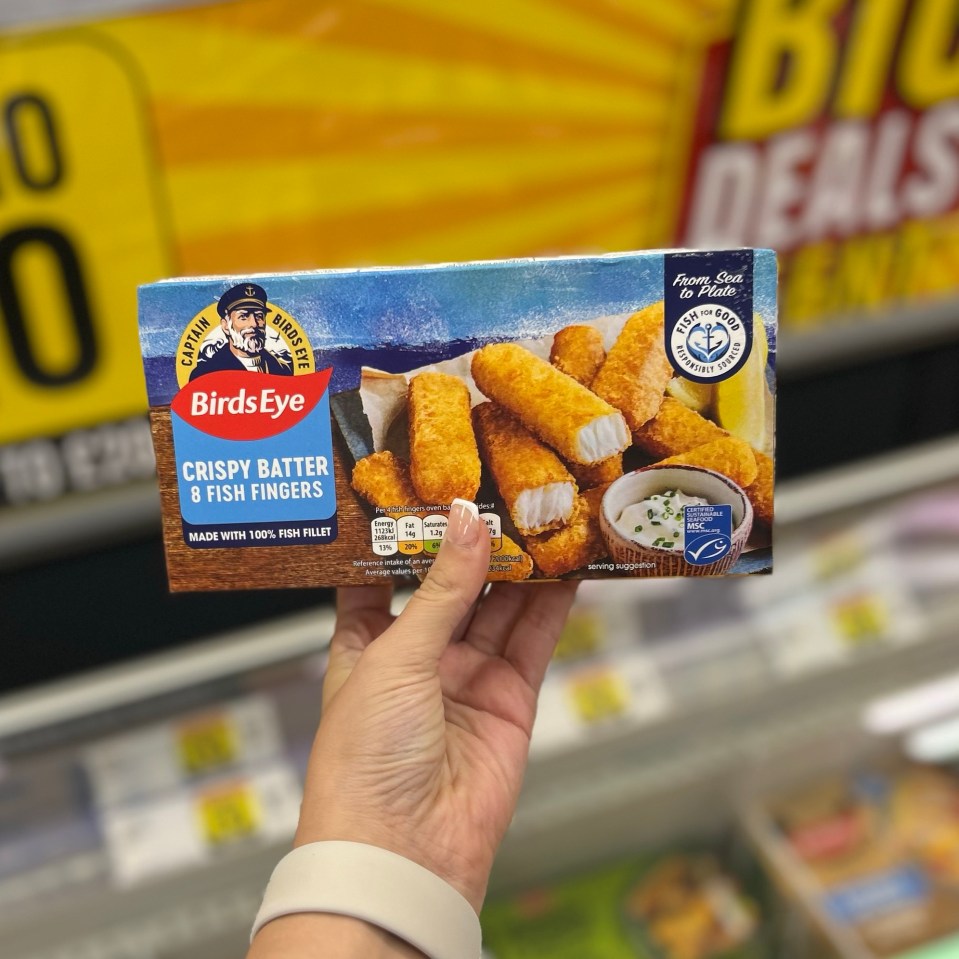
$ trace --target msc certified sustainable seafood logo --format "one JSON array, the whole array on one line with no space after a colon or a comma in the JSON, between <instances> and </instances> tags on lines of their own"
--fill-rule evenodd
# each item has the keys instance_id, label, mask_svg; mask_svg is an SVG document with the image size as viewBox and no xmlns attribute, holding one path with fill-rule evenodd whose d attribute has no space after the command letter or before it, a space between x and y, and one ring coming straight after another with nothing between
<instances>
[{"instance_id":1,"label":"msc certified sustainable seafood logo","mask_svg":"<svg viewBox=\"0 0 959 959\"><path fill-rule=\"evenodd\" d=\"M727 555L732 547L732 542L729 536L722 534L709 534L696 537L688 541L684 548L684 557L686 561L694 565L707 565L717 561Z\"/></svg>"},{"instance_id":2,"label":"msc certified sustainable seafood logo","mask_svg":"<svg viewBox=\"0 0 959 959\"><path fill-rule=\"evenodd\" d=\"M747 356L751 343L745 323L735 311L721 304L703 304L686 311L673 326L669 340L671 359L678 372L700 382L718 381L730 375L740 367Z\"/></svg>"}]
</instances>

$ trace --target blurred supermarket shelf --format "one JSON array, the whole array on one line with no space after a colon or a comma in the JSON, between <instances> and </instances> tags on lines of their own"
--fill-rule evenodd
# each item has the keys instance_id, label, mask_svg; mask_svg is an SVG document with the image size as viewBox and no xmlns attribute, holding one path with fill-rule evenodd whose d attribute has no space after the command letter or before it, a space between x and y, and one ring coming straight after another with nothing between
<instances>
[{"instance_id":1,"label":"blurred supermarket shelf","mask_svg":"<svg viewBox=\"0 0 959 959\"><path fill-rule=\"evenodd\" d=\"M495 895L682 836L693 837L708 823L713 830L730 817L741 793L766 764L803 750L827 754L842 739L842 749L855 751L863 735L859 720L862 703L885 691L956 668L952 631L959 618L959 599L935 609L921 638L908 646L876 648L836 666L774 683L746 682L719 702L656 710L599 729L562 749L534 756L517 814L500 856L490 889ZM51 959L55 957L204 956L214 959L241 954L244 934L270 870L290 842L285 836L212 847L206 859L192 868L124 881L117 875L117 851L96 845L44 866L0 880L0 930L9 959ZM243 650L241 637L222 637L220 650L209 644L204 653L225 660L238 672L302 651L315 653L315 643L292 622L287 633L238 659L228 649ZM287 689L276 689L273 703L286 731L296 727L302 736L312 720ZM154 692L222 673L199 657L192 660L191 675L167 672L164 682L152 679ZM37 910L56 907L57 924L37 922ZM618 668L632 653L626 650L608 660ZM149 729L113 735L131 740ZM726 642L716 631L709 641ZM126 697L114 694L115 709ZM88 709L104 705L91 700Z\"/></svg>"},{"instance_id":2,"label":"blurred supermarket shelf","mask_svg":"<svg viewBox=\"0 0 959 959\"><path fill-rule=\"evenodd\" d=\"M814 518L866 505L927 488L959 477L959 436L936 440L853 464L836 468L804 478L783 483L776 489L776 519L779 526L801 523Z\"/></svg>"},{"instance_id":3,"label":"blurred supermarket shelf","mask_svg":"<svg viewBox=\"0 0 959 959\"><path fill-rule=\"evenodd\" d=\"M29 732L63 725L94 713L120 711L126 706L300 657L322 653L328 645L333 628L333 614L329 607L319 607L314 610L272 620L267 623L219 635L193 645L85 674L0 698L0 742Z\"/></svg>"},{"instance_id":4,"label":"blurred supermarket shelf","mask_svg":"<svg viewBox=\"0 0 959 959\"><path fill-rule=\"evenodd\" d=\"M838 746L853 753L869 739L860 722L862 703L908 684L933 678L956 669L955 623L959 622L959 597L931 611L919 642L870 650L844 662L791 679L769 677L763 683L745 682L720 701L699 707L689 701L651 717L643 714L622 717L590 737L568 741L565 748L534 756L510 835L497 864L494 886L513 887L536 881L537 873L556 874L616 855L627 843L639 849L674 833L687 833L702 821L715 821L763 776L763 766L799 750L828 752ZM701 814L705 804L713 810L709 818Z\"/></svg>"}]
</instances>

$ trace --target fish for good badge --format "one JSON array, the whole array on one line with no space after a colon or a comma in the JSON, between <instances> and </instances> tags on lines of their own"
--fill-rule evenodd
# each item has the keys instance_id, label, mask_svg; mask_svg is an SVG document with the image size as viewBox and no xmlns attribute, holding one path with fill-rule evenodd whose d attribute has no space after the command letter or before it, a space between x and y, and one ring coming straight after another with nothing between
<instances>
[{"instance_id":1,"label":"fish for good badge","mask_svg":"<svg viewBox=\"0 0 959 959\"><path fill-rule=\"evenodd\" d=\"M181 516L185 543L194 548L317 544L333 541L337 534L335 485L328 387L333 368L316 371L313 350L301 326L288 313L269 301L264 287L250 281L229 288L213 306L196 314L183 332L175 359L180 388L170 404Z\"/></svg>"},{"instance_id":2,"label":"fish for good badge","mask_svg":"<svg viewBox=\"0 0 959 959\"><path fill-rule=\"evenodd\" d=\"M675 370L688 379L704 383L713 383L730 377L743 366L752 349L753 250L739 250L716 253L689 253L667 254L664 259L665 343L667 354Z\"/></svg>"}]
</instances>

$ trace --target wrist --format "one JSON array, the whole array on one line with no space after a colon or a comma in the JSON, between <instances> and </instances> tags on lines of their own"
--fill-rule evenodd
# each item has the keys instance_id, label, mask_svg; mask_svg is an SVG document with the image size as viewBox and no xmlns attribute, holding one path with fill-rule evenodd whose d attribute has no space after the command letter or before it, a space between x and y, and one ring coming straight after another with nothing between
<instances>
[{"instance_id":1,"label":"wrist","mask_svg":"<svg viewBox=\"0 0 959 959\"><path fill-rule=\"evenodd\" d=\"M251 939L281 917L303 914L327 914L352 917L389 932L404 943L408 943L432 959L469 959L480 954L481 938L479 919L471 904L449 884L419 864L385 849L356 841L330 840L299 846L284 856L272 873L254 923Z\"/></svg>"},{"instance_id":2,"label":"wrist","mask_svg":"<svg viewBox=\"0 0 959 959\"><path fill-rule=\"evenodd\" d=\"M362 920L342 915L318 913L301 913L280 917L264 926L254 940L247 959L347 959L362 955L366 959L423 959L423 953L389 933Z\"/></svg>"},{"instance_id":3,"label":"wrist","mask_svg":"<svg viewBox=\"0 0 959 959\"><path fill-rule=\"evenodd\" d=\"M441 838L427 826L410 828L408 823L402 828L390 828L389 823L366 823L354 816L348 821L339 822L334 818L327 819L321 824L311 824L308 817L303 815L293 842L294 848L318 842L339 841L362 843L392 852L425 868L448 884L468 901L478 916L482 909L492 863L492 854L488 863L474 862L459 852L444 845Z\"/></svg>"}]
</instances>

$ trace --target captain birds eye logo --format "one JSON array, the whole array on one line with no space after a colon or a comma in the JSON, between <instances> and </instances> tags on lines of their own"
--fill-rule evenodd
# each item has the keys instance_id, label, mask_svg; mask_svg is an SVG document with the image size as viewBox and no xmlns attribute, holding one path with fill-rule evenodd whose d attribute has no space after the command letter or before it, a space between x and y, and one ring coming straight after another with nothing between
<instances>
[{"instance_id":1,"label":"captain birds eye logo","mask_svg":"<svg viewBox=\"0 0 959 959\"><path fill-rule=\"evenodd\" d=\"M224 371L262 373L285 376L312 373L315 369L314 355L306 334L295 319L275 304L268 301L266 290L256 283L248 282L233 286L221 294L214 304L196 314L188 324L182 336L176 357L178 383L180 387L209 373Z\"/></svg>"}]
</instances>

